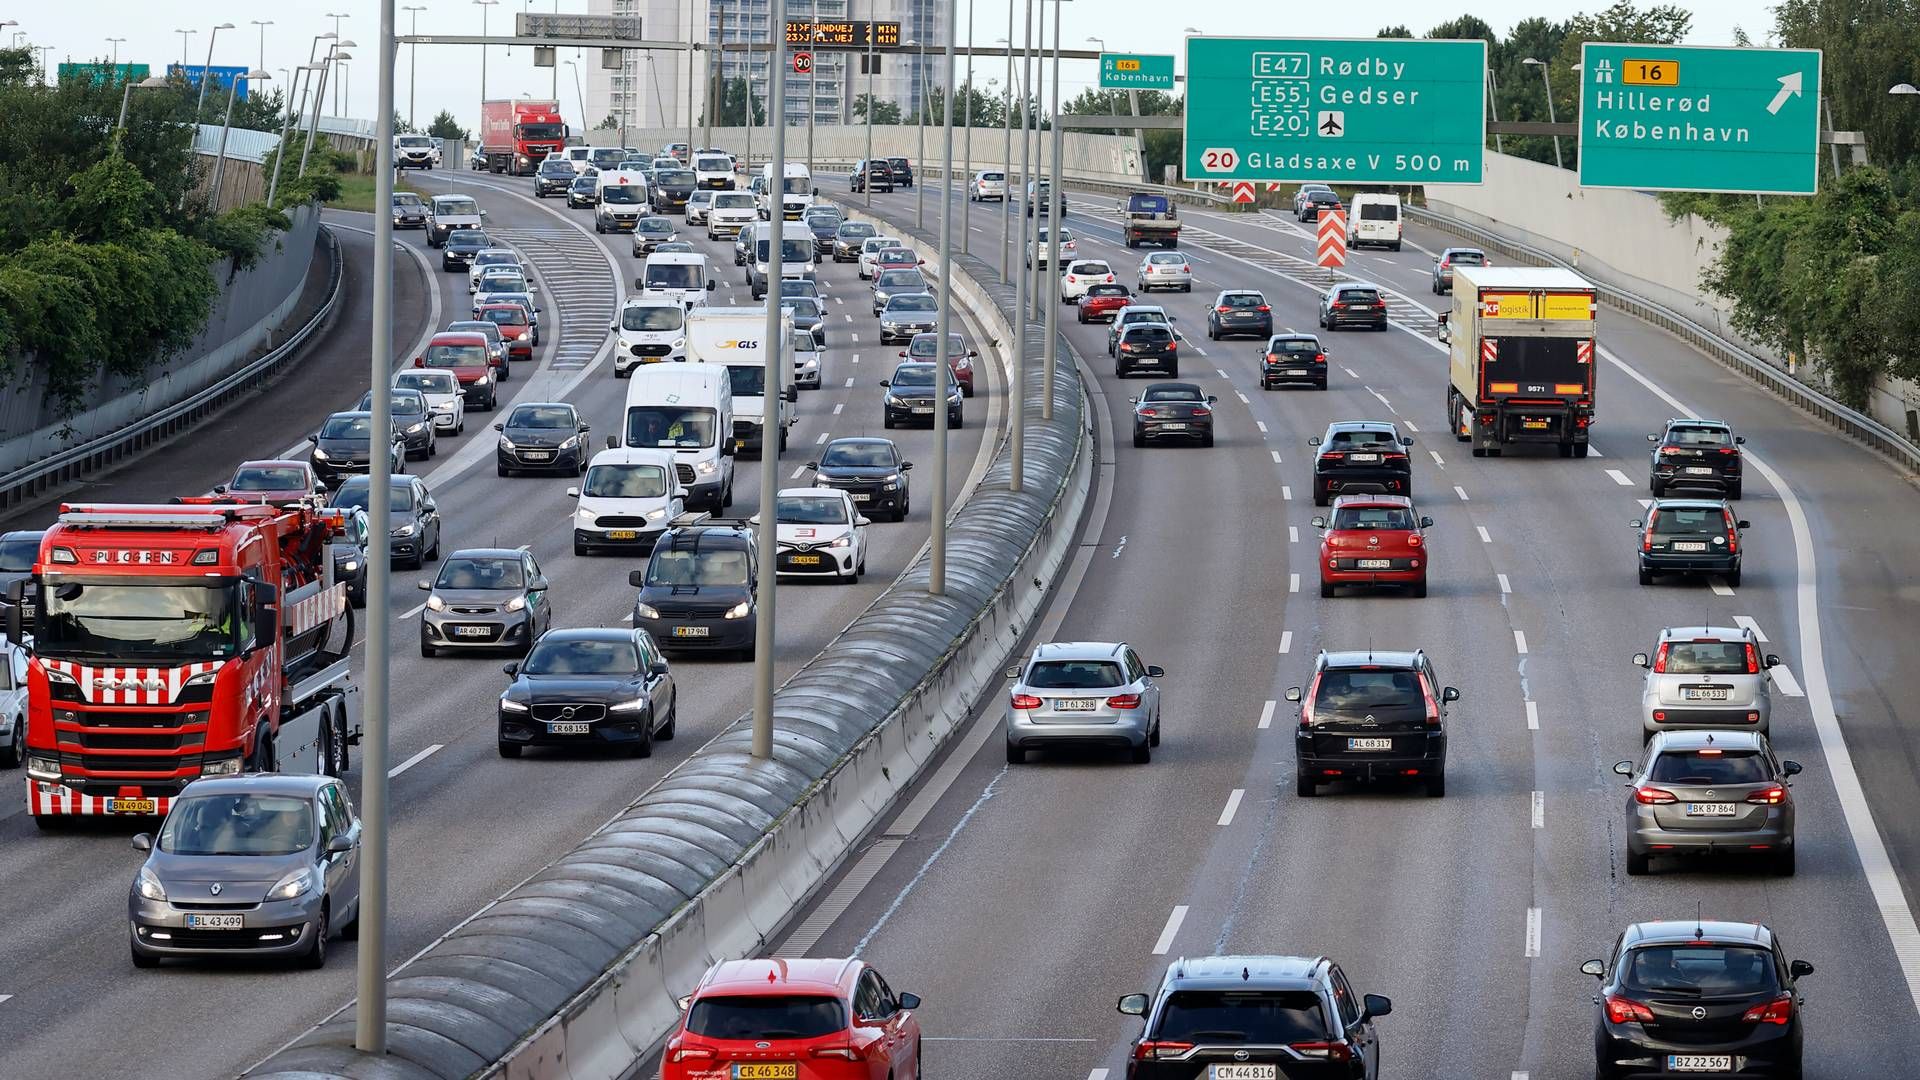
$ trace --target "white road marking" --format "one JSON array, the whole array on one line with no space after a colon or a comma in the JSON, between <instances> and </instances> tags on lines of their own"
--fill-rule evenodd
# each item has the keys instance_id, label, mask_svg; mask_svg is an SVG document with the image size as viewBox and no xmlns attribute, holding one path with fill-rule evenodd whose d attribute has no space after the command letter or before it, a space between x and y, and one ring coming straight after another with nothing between
<instances>
[{"instance_id":1,"label":"white road marking","mask_svg":"<svg viewBox=\"0 0 1920 1080\"><path fill-rule=\"evenodd\" d=\"M860 362L860 358L858 353L853 353L850 357L850 362L856 364Z\"/></svg>"},{"instance_id":2,"label":"white road marking","mask_svg":"<svg viewBox=\"0 0 1920 1080\"><path fill-rule=\"evenodd\" d=\"M1430 455L1438 468L1445 469L1445 463L1441 456L1437 451L1429 450Z\"/></svg>"},{"instance_id":3,"label":"white road marking","mask_svg":"<svg viewBox=\"0 0 1920 1080\"><path fill-rule=\"evenodd\" d=\"M1525 945L1525 956L1531 958L1537 958L1541 953L1542 919L1541 909L1537 907L1529 907L1527 914L1527 919Z\"/></svg>"},{"instance_id":4,"label":"white road marking","mask_svg":"<svg viewBox=\"0 0 1920 1080\"><path fill-rule=\"evenodd\" d=\"M1288 526L1289 543L1297 543L1299 539L1297 526Z\"/></svg>"},{"instance_id":5,"label":"white road marking","mask_svg":"<svg viewBox=\"0 0 1920 1080\"><path fill-rule=\"evenodd\" d=\"M1476 530L1481 542L1490 544L1491 540L1490 535L1485 526L1476 526Z\"/></svg>"},{"instance_id":6,"label":"white road marking","mask_svg":"<svg viewBox=\"0 0 1920 1080\"><path fill-rule=\"evenodd\" d=\"M1397 414L1397 411L1388 399L1371 387L1365 388L1386 406L1390 412Z\"/></svg>"},{"instance_id":7,"label":"white road marking","mask_svg":"<svg viewBox=\"0 0 1920 1080\"><path fill-rule=\"evenodd\" d=\"M1224 369L1215 368L1218 374L1222 379L1231 378Z\"/></svg>"},{"instance_id":8,"label":"white road marking","mask_svg":"<svg viewBox=\"0 0 1920 1080\"><path fill-rule=\"evenodd\" d=\"M844 299L840 297L836 296L832 298L836 304L844 305Z\"/></svg>"},{"instance_id":9,"label":"white road marking","mask_svg":"<svg viewBox=\"0 0 1920 1080\"><path fill-rule=\"evenodd\" d=\"M1109 1074L1109 1070L1105 1068L1093 1068L1088 1075L1087 1080L1107 1080Z\"/></svg>"},{"instance_id":10,"label":"white road marking","mask_svg":"<svg viewBox=\"0 0 1920 1080\"><path fill-rule=\"evenodd\" d=\"M1268 432L1268 428L1264 421L1258 421L1257 419L1256 424L1258 428L1263 434Z\"/></svg>"},{"instance_id":11,"label":"white road marking","mask_svg":"<svg viewBox=\"0 0 1920 1080\"><path fill-rule=\"evenodd\" d=\"M1123 534L1119 539L1115 548L1110 557L1116 559L1121 555L1128 541L1128 536Z\"/></svg>"},{"instance_id":12,"label":"white road marking","mask_svg":"<svg viewBox=\"0 0 1920 1080\"><path fill-rule=\"evenodd\" d=\"M1499 573L1496 575L1500 590L1503 595L1512 593L1508 576L1504 573Z\"/></svg>"},{"instance_id":13,"label":"white road marking","mask_svg":"<svg viewBox=\"0 0 1920 1080\"><path fill-rule=\"evenodd\" d=\"M1530 812L1532 829L1539 829L1544 827L1544 791L1531 791L1531 800Z\"/></svg>"},{"instance_id":14,"label":"white road marking","mask_svg":"<svg viewBox=\"0 0 1920 1080\"><path fill-rule=\"evenodd\" d=\"M1224 827L1230 825L1244 796L1244 789L1235 788L1230 794L1217 822L1218 826Z\"/></svg>"},{"instance_id":15,"label":"white road marking","mask_svg":"<svg viewBox=\"0 0 1920 1080\"><path fill-rule=\"evenodd\" d=\"M1281 454L1276 450L1270 452L1273 463L1278 464L1283 464Z\"/></svg>"},{"instance_id":16,"label":"white road marking","mask_svg":"<svg viewBox=\"0 0 1920 1080\"><path fill-rule=\"evenodd\" d=\"M1243 392L1236 391L1236 395L1242 404L1250 404L1250 400Z\"/></svg>"},{"instance_id":17,"label":"white road marking","mask_svg":"<svg viewBox=\"0 0 1920 1080\"><path fill-rule=\"evenodd\" d=\"M1618 484L1622 486L1633 486L1633 481L1627 477L1624 473L1617 469L1606 469L1606 474Z\"/></svg>"},{"instance_id":18,"label":"white road marking","mask_svg":"<svg viewBox=\"0 0 1920 1080\"><path fill-rule=\"evenodd\" d=\"M1604 457L1597 447L1589 443L1588 446L1588 456L1596 458Z\"/></svg>"},{"instance_id":19,"label":"white road marking","mask_svg":"<svg viewBox=\"0 0 1920 1080\"><path fill-rule=\"evenodd\" d=\"M1458 497L1462 501L1470 501L1468 496L1463 487L1455 484L1454 489Z\"/></svg>"},{"instance_id":20,"label":"white road marking","mask_svg":"<svg viewBox=\"0 0 1920 1080\"><path fill-rule=\"evenodd\" d=\"M1152 951L1154 955L1164 955L1168 953L1177 934L1189 910L1185 904L1174 907Z\"/></svg>"},{"instance_id":21,"label":"white road marking","mask_svg":"<svg viewBox=\"0 0 1920 1080\"><path fill-rule=\"evenodd\" d=\"M852 377L848 377L845 382L845 386L850 388L855 385L855 379Z\"/></svg>"},{"instance_id":22,"label":"white road marking","mask_svg":"<svg viewBox=\"0 0 1920 1080\"><path fill-rule=\"evenodd\" d=\"M799 479L805 474L806 470L805 466L798 466L793 472L789 478L795 480Z\"/></svg>"},{"instance_id":23,"label":"white road marking","mask_svg":"<svg viewBox=\"0 0 1920 1080\"><path fill-rule=\"evenodd\" d=\"M1297 572L1289 575L1289 593L1299 593L1300 576Z\"/></svg>"},{"instance_id":24,"label":"white road marking","mask_svg":"<svg viewBox=\"0 0 1920 1080\"><path fill-rule=\"evenodd\" d=\"M1342 366L1343 368L1350 377L1355 378L1359 378L1358 373L1349 367Z\"/></svg>"},{"instance_id":25,"label":"white road marking","mask_svg":"<svg viewBox=\"0 0 1920 1080\"><path fill-rule=\"evenodd\" d=\"M13 995L7 994L0 994L0 1005L12 999Z\"/></svg>"},{"instance_id":26,"label":"white road marking","mask_svg":"<svg viewBox=\"0 0 1920 1080\"><path fill-rule=\"evenodd\" d=\"M1413 422L1407 421L1404 425L1409 432L1417 433L1420 431Z\"/></svg>"},{"instance_id":27,"label":"white road marking","mask_svg":"<svg viewBox=\"0 0 1920 1080\"><path fill-rule=\"evenodd\" d=\"M1530 700L1525 702L1525 710L1528 730L1539 730L1538 710L1536 702Z\"/></svg>"},{"instance_id":28,"label":"white road marking","mask_svg":"<svg viewBox=\"0 0 1920 1080\"><path fill-rule=\"evenodd\" d=\"M1525 655L1528 653L1528 646L1524 631L1516 629L1512 631L1516 650L1518 654Z\"/></svg>"},{"instance_id":29,"label":"white road marking","mask_svg":"<svg viewBox=\"0 0 1920 1080\"><path fill-rule=\"evenodd\" d=\"M860 339L857 332L850 335L850 340L857 343Z\"/></svg>"},{"instance_id":30,"label":"white road marking","mask_svg":"<svg viewBox=\"0 0 1920 1080\"><path fill-rule=\"evenodd\" d=\"M1654 502L1650 499L1639 499L1637 500L1643 509L1650 509Z\"/></svg>"},{"instance_id":31,"label":"white road marking","mask_svg":"<svg viewBox=\"0 0 1920 1080\"><path fill-rule=\"evenodd\" d=\"M1804 691L1787 666L1783 664L1768 670L1770 675L1783 694L1789 697L1799 698L1806 696Z\"/></svg>"},{"instance_id":32,"label":"white road marking","mask_svg":"<svg viewBox=\"0 0 1920 1080\"><path fill-rule=\"evenodd\" d=\"M826 443L829 438L829 432L821 432L816 440L816 445L820 445Z\"/></svg>"},{"instance_id":33,"label":"white road marking","mask_svg":"<svg viewBox=\"0 0 1920 1080\"><path fill-rule=\"evenodd\" d=\"M1282 632L1278 647L1278 654L1284 654L1289 653L1293 636L1291 630L1287 630Z\"/></svg>"},{"instance_id":34,"label":"white road marking","mask_svg":"<svg viewBox=\"0 0 1920 1080\"><path fill-rule=\"evenodd\" d=\"M443 744L432 744L418 752L389 771L387 778L391 779L398 776L444 747Z\"/></svg>"},{"instance_id":35,"label":"white road marking","mask_svg":"<svg viewBox=\"0 0 1920 1080\"><path fill-rule=\"evenodd\" d=\"M1767 643L1769 639L1752 616L1736 615L1732 618L1736 625L1752 632L1759 643Z\"/></svg>"},{"instance_id":36,"label":"white road marking","mask_svg":"<svg viewBox=\"0 0 1920 1080\"><path fill-rule=\"evenodd\" d=\"M1263 706L1261 716L1256 727L1260 729L1267 729L1271 727L1272 721L1277 704L1276 700L1267 700Z\"/></svg>"},{"instance_id":37,"label":"white road marking","mask_svg":"<svg viewBox=\"0 0 1920 1080\"><path fill-rule=\"evenodd\" d=\"M1286 485L1282 485L1282 493L1283 501L1292 501L1292 496L1290 486Z\"/></svg>"},{"instance_id":38,"label":"white road marking","mask_svg":"<svg viewBox=\"0 0 1920 1080\"><path fill-rule=\"evenodd\" d=\"M842 315L845 321L850 323L853 321L851 313Z\"/></svg>"},{"instance_id":39,"label":"white road marking","mask_svg":"<svg viewBox=\"0 0 1920 1080\"><path fill-rule=\"evenodd\" d=\"M415 606L402 613L399 617L402 620L410 618L420 613L427 605L423 602Z\"/></svg>"},{"instance_id":40,"label":"white road marking","mask_svg":"<svg viewBox=\"0 0 1920 1080\"><path fill-rule=\"evenodd\" d=\"M1721 579L1715 578L1710 581L1710 589L1716 595L1726 597L1732 597L1736 595L1733 589L1724 583Z\"/></svg>"},{"instance_id":41,"label":"white road marking","mask_svg":"<svg viewBox=\"0 0 1920 1080\"><path fill-rule=\"evenodd\" d=\"M836 403L832 411L834 415L840 415L844 408L844 403Z\"/></svg>"}]
</instances>

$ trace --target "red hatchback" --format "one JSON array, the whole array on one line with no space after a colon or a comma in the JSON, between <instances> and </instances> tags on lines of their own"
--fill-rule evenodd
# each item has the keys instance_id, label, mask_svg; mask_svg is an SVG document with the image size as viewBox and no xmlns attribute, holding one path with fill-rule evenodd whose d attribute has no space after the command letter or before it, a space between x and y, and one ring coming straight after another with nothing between
<instances>
[{"instance_id":1,"label":"red hatchback","mask_svg":"<svg viewBox=\"0 0 1920 1080\"><path fill-rule=\"evenodd\" d=\"M532 326L525 308L517 303L503 303L481 305L475 313L475 319L493 323L507 343L509 360L531 362L533 358ZM503 368L501 372L502 382L507 378L507 370Z\"/></svg>"},{"instance_id":2,"label":"red hatchback","mask_svg":"<svg viewBox=\"0 0 1920 1080\"><path fill-rule=\"evenodd\" d=\"M467 407L491 412L497 404L496 386L486 337L477 332L443 331L432 336L423 355L416 357L413 367L449 370L456 375Z\"/></svg>"},{"instance_id":3,"label":"red hatchback","mask_svg":"<svg viewBox=\"0 0 1920 1080\"><path fill-rule=\"evenodd\" d=\"M917 269L924 262L909 248L883 248L875 255L876 274L889 270L906 269Z\"/></svg>"},{"instance_id":4,"label":"red hatchback","mask_svg":"<svg viewBox=\"0 0 1920 1080\"><path fill-rule=\"evenodd\" d=\"M1314 517L1311 524L1323 530L1320 549L1321 596L1330 598L1340 585L1405 587L1414 598L1427 595L1429 554L1423 531L1434 526L1431 517L1417 517L1411 499L1401 495L1346 495L1334 499L1330 517Z\"/></svg>"},{"instance_id":5,"label":"red hatchback","mask_svg":"<svg viewBox=\"0 0 1920 1080\"><path fill-rule=\"evenodd\" d=\"M1112 322L1120 311L1131 304L1132 297L1125 285L1113 284L1095 284L1088 287L1087 291L1077 302L1077 317L1081 324L1097 321Z\"/></svg>"},{"instance_id":6,"label":"red hatchback","mask_svg":"<svg viewBox=\"0 0 1920 1080\"><path fill-rule=\"evenodd\" d=\"M896 994L870 965L856 959L749 959L723 962L710 968L686 1002L681 1026L668 1038L662 1058L661 1080L921 1080L921 1030L914 1012L921 1003L913 993Z\"/></svg>"}]
</instances>

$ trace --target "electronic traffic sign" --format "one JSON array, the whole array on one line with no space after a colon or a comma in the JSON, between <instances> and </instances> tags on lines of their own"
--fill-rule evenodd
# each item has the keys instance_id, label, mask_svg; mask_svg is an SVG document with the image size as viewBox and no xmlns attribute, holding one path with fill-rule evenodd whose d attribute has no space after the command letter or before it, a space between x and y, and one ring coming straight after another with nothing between
<instances>
[{"instance_id":1,"label":"electronic traffic sign","mask_svg":"<svg viewBox=\"0 0 1920 1080\"><path fill-rule=\"evenodd\" d=\"M1187 95L1183 170L1186 180L1250 180L1404 184L1481 182L1485 132L1486 43L1482 40L1356 39L1269 39L1197 36L1187 38Z\"/></svg>"},{"instance_id":2,"label":"electronic traffic sign","mask_svg":"<svg viewBox=\"0 0 1920 1080\"><path fill-rule=\"evenodd\" d=\"M832 49L900 48L903 41L900 22L879 22L846 20L809 22L804 20L785 22L785 38L787 44Z\"/></svg>"},{"instance_id":3,"label":"electronic traffic sign","mask_svg":"<svg viewBox=\"0 0 1920 1080\"><path fill-rule=\"evenodd\" d=\"M1582 186L1735 193L1812 195L1817 190L1822 53L1817 50L1586 43L1582 52L1579 175Z\"/></svg>"}]
</instances>

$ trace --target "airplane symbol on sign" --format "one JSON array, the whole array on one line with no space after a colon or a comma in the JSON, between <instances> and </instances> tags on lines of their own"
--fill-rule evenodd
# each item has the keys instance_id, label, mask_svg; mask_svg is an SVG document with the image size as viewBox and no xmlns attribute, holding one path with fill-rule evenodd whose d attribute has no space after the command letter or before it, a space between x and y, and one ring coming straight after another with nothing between
<instances>
[{"instance_id":1,"label":"airplane symbol on sign","mask_svg":"<svg viewBox=\"0 0 1920 1080\"><path fill-rule=\"evenodd\" d=\"M1318 130L1325 137L1340 137L1344 131L1344 111L1321 111L1319 115Z\"/></svg>"}]
</instances>

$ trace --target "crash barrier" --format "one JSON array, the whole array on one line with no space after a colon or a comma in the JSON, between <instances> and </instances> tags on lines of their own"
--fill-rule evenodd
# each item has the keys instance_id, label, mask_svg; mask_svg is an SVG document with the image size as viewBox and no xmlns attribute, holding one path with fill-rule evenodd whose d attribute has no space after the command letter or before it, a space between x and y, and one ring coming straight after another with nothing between
<instances>
[{"instance_id":1,"label":"crash barrier","mask_svg":"<svg viewBox=\"0 0 1920 1080\"><path fill-rule=\"evenodd\" d=\"M242 282L282 269L288 281L271 281L270 295L254 302L267 306L250 317L238 309L240 286L231 287L222 296L200 340L211 351L177 368L148 377L148 381L63 423L43 424L32 415L41 404L32 386L0 403L0 429L28 432L0 442L0 468L12 461L11 471L0 472L0 510L17 506L127 457L148 450L223 407L234 397L255 392L259 383L300 352L314 332L328 323L342 292L342 260L337 239L319 224L319 208L315 206L291 210L294 228L272 240L285 250L262 259L262 266L237 277ZM231 371L221 372L261 343L274 340L276 324L294 310L304 289L316 229L328 247L329 278L323 303L311 318L289 332L268 353ZM69 429L105 431L73 445L60 447ZM227 324L245 318L245 326L236 330ZM232 334L217 344L206 340Z\"/></svg>"},{"instance_id":2,"label":"crash barrier","mask_svg":"<svg viewBox=\"0 0 1920 1080\"><path fill-rule=\"evenodd\" d=\"M1095 463L1081 382L1070 360L1055 377L1052 421L1041 421L1042 372L1029 364L1017 396L1028 414L1023 491L1009 492L1009 446L1002 442L974 493L949 519L945 594L930 597L925 552L873 604L776 691L774 757L764 762L750 756L751 718L743 715L580 845L451 931L389 976L389 1055L377 1060L353 1050L354 1018L351 1004L247 1072L253 1078L381 1077L396 1078L506 1077L515 1080L600 1080L628 1075L679 1022L678 1000L714 962L756 954L819 887L988 694L992 695L1075 542ZM1014 296L979 259L961 258L952 272L955 297L986 324L986 353L1008 364ZM1017 341L1028 357L1040 355L1044 332L1029 326Z\"/></svg>"},{"instance_id":3,"label":"crash barrier","mask_svg":"<svg viewBox=\"0 0 1920 1080\"><path fill-rule=\"evenodd\" d=\"M1801 382L1734 341L1682 313L1640 295L1602 283L1593 282L1598 295L1610 305L1672 333L1712 359L1754 381L1796 407L1812 415L1911 472L1920 470L1920 448L1891 428ZM1523 264L1578 269L1543 250L1458 219L1409 204L1402 208L1409 218L1472 241L1489 250Z\"/></svg>"}]
</instances>

